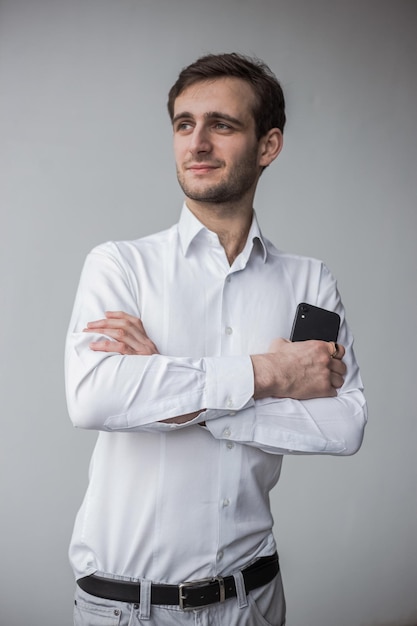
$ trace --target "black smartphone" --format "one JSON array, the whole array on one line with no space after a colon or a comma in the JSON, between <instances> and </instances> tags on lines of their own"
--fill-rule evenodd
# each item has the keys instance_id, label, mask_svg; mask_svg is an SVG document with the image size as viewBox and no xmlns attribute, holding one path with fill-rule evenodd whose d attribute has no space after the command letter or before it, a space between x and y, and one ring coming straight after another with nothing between
<instances>
[{"instance_id":1,"label":"black smartphone","mask_svg":"<svg viewBox=\"0 0 417 626\"><path fill-rule=\"evenodd\" d=\"M340 324L340 317L337 313L306 303L300 303L297 308L290 337L291 341L319 340L336 342L338 335Z\"/></svg>"}]
</instances>

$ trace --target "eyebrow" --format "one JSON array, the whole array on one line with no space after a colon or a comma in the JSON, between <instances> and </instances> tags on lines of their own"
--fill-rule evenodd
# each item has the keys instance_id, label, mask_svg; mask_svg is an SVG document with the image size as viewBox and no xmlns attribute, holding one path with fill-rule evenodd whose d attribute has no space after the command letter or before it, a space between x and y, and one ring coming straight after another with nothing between
<instances>
[{"instance_id":1,"label":"eyebrow","mask_svg":"<svg viewBox=\"0 0 417 626\"><path fill-rule=\"evenodd\" d=\"M210 111L204 114L204 118L207 120L220 119L231 123L239 127L243 127L244 123L239 119L222 112L216 111ZM176 114L171 122L174 124L178 121L184 119L194 119L194 115L191 113L186 111Z\"/></svg>"}]
</instances>

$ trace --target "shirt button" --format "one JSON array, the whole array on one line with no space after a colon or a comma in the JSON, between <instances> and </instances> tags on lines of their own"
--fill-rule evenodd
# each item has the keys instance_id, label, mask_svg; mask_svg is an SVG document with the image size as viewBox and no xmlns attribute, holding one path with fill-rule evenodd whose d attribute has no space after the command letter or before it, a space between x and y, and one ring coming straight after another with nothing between
<instances>
[{"instance_id":1,"label":"shirt button","mask_svg":"<svg viewBox=\"0 0 417 626\"><path fill-rule=\"evenodd\" d=\"M227 498L226 497L223 501L223 505L224 507L228 507L230 504L230 500Z\"/></svg>"},{"instance_id":2,"label":"shirt button","mask_svg":"<svg viewBox=\"0 0 417 626\"><path fill-rule=\"evenodd\" d=\"M120 611L117 609L114 610L114 615L117 616L121 615L120 614Z\"/></svg>"},{"instance_id":3,"label":"shirt button","mask_svg":"<svg viewBox=\"0 0 417 626\"><path fill-rule=\"evenodd\" d=\"M229 274L226 278L226 280L229 284L231 281L231 277Z\"/></svg>"},{"instance_id":4,"label":"shirt button","mask_svg":"<svg viewBox=\"0 0 417 626\"><path fill-rule=\"evenodd\" d=\"M234 448L234 443L229 441L228 443L227 441L227 447L229 450Z\"/></svg>"},{"instance_id":5,"label":"shirt button","mask_svg":"<svg viewBox=\"0 0 417 626\"><path fill-rule=\"evenodd\" d=\"M225 331L227 335L231 335L233 333L233 329L231 327L227 326L225 329Z\"/></svg>"},{"instance_id":6,"label":"shirt button","mask_svg":"<svg viewBox=\"0 0 417 626\"><path fill-rule=\"evenodd\" d=\"M217 555L217 559L218 561L222 560L223 556L223 552L221 551L219 551Z\"/></svg>"},{"instance_id":7,"label":"shirt button","mask_svg":"<svg viewBox=\"0 0 417 626\"><path fill-rule=\"evenodd\" d=\"M233 400L231 398L227 398L226 404L228 408L232 408L233 406Z\"/></svg>"},{"instance_id":8,"label":"shirt button","mask_svg":"<svg viewBox=\"0 0 417 626\"><path fill-rule=\"evenodd\" d=\"M229 428L225 428L227 429L224 429L223 433L224 437L230 437L231 433L230 429Z\"/></svg>"}]
</instances>

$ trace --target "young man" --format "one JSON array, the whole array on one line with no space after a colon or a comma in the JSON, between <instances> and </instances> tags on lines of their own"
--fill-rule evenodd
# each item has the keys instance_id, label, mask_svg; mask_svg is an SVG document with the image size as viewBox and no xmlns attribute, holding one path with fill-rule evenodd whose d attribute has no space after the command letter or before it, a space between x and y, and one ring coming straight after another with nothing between
<instances>
[{"instance_id":1,"label":"young man","mask_svg":"<svg viewBox=\"0 0 417 626\"><path fill-rule=\"evenodd\" d=\"M186 197L179 223L167 231L138 240L101 244L90 253L83 269L67 340L66 369L68 407L74 425L100 431L93 457L87 494L77 517L69 554L77 581L75 624L99 623L128 625L149 624L284 625L285 606L269 504L269 492L278 480L283 454L292 452L349 455L360 449L366 418L366 407L350 334L334 278L320 261L279 252L261 233L252 207L259 176L280 154L285 117L282 89L267 65L235 54L205 56L183 70L170 92L168 107L172 119L177 176ZM338 312L342 319L338 344L319 341L288 342L296 305L305 301Z\"/></svg>"}]
</instances>

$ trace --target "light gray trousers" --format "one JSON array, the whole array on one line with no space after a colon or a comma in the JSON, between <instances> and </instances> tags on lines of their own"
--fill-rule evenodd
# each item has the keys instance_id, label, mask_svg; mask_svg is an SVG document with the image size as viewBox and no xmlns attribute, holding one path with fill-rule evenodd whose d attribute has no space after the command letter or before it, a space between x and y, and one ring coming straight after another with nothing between
<instances>
[{"instance_id":1,"label":"light gray trousers","mask_svg":"<svg viewBox=\"0 0 417 626\"><path fill-rule=\"evenodd\" d=\"M101 599L86 593L77 587L74 608L74 626L235 626L285 626L285 602L280 573L269 584L252 591L246 596L243 585L243 581L239 572L235 577L238 594L238 598L231 598L220 604L214 604L205 608L183 612L179 607L156 605L150 605L150 582L141 580L142 591L140 604L133 604Z\"/></svg>"}]
</instances>

